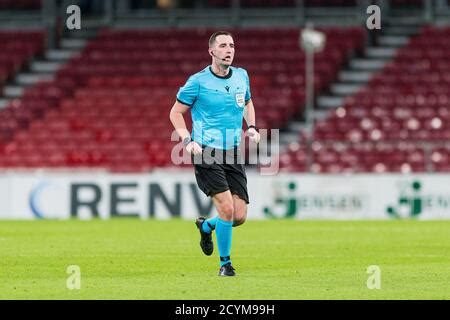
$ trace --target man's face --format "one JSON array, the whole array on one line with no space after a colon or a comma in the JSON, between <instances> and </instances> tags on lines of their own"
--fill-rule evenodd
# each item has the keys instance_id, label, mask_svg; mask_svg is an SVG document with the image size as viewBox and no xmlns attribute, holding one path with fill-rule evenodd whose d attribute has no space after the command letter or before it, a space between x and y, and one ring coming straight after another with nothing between
<instances>
[{"instance_id":1,"label":"man's face","mask_svg":"<svg viewBox=\"0 0 450 320\"><path fill-rule=\"evenodd\" d=\"M227 66L231 65L234 58L234 51L235 53L233 38L228 35L220 35L216 37L216 40L212 48L208 49L213 53L213 58L218 64Z\"/></svg>"}]
</instances>

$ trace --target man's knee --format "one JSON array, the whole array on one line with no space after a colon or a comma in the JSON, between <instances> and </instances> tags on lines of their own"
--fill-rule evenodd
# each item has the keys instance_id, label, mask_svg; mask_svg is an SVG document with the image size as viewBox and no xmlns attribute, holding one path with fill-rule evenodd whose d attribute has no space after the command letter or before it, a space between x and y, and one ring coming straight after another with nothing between
<instances>
[{"instance_id":1,"label":"man's knee","mask_svg":"<svg viewBox=\"0 0 450 320\"><path fill-rule=\"evenodd\" d=\"M219 212L222 216L222 218L228 221L232 221L233 220L234 212L234 207L232 202L227 202L229 201L222 203L218 209Z\"/></svg>"},{"instance_id":2,"label":"man's knee","mask_svg":"<svg viewBox=\"0 0 450 320\"><path fill-rule=\"evenodd\" d=\"M233 227L236 227L241 225L244 224L245 220L246 222L246 218L242 218L238 219L235 219L233 222Z\"/></svg>"}]
</instances>

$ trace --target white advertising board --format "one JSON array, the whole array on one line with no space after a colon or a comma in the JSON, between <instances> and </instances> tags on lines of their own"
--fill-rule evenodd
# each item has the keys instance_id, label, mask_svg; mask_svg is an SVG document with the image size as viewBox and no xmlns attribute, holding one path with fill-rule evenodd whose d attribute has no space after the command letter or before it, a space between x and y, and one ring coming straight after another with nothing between
<instances>
[{"instance_id":1,"label":"white advertising board","mask_svg":"<svg viewBox=\"0 0 450 320\"><path fill-rule=\"evenodd\" d=\"M216 213L211 201L198 188L192 171L160 171L145 175L127 175L96 173L58 173L14 174L0 175L0 219L67 219L73 217L84 219L96 217L104 219L116 216L136 216L144 219L148 218L167 219L174 217L192 219L200 215L205 216ZM450 219L450 175L402 175L398 174L384 175L332 175L280 174L276 176L262 176L255 173L248 173L248 186L250 201L248 212L248 219L281 218L346 220L365 219L415 218L420 219Z\"/></svg>"}]
</instances>

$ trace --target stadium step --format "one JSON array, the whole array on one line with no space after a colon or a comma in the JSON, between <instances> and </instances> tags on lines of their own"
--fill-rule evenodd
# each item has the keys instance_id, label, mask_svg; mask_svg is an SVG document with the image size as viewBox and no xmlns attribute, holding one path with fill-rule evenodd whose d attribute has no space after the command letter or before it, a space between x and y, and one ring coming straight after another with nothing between
<instances>
[{"instance_id":1,"label":"stadium step","mask_svg":"<svg viewBox=\"0 0 450 320\"><path fill-rule=\"evenodd\" d=\"M31 71L37 73L47 73L45 74L51 73L55 73L64 63L65 62L57 61L35 61L31 63L30 69Z\"/></svg>"},{"instance_id":2,"label":"stadium step","mask_svg":"<svg viewBox=\"0 0 450 320\"><path fill-rule=\"evenodd\" d=\"M15 83L22 86L27 86L32 85L41 81L50 81L54 79L54 75L52 74L31 73L19 73L16 77L15 79Z\"/></svg>"},{"instance_id":3,"label":"stadium step","mask_svg":"<svg viewBox=\"0 0 450 320\"><path fill-rule=\"evenodd\" d=\"M56 61L66 61L73 57L77 52L78 51L72 50L48 50L45 55L47 60Z\"/></svg>"},{"instance_id":4,"label":"stadium step","mask_svg":"<svg viewBox=\"0 0 450 320\"><path fill-rule=\"evenodd\" d=\"M384 66L396 56L398 48L403 46L408 43L410 36L417 34L420 28L417 25L417 19L404 18L402 17L397 21L395 17L388 19L387 26L381 30L382 32L379 38L377 45L367 47L365 51L365 55L362 57L353 58L349 63L347 68L339 72L338 77L338 81L330 86L330 92L326 95L318 96L316 105L318 109L327 110L342 106L345 97L356 93L370 81L374 74L384 68Z\"/></svg>"},{"instance_id":5,"label":"stadium step","mask_svg":"<svg viewBox=\"0 0 450 320\"><path fill-rule=\"evenodd\" d=\"M405 36L411 36L415 35L419 32L419 28L415 25L414 26L410 26L406 25L407 26L401 25L391 25L393 26L388 26L384 28L383 29L384 34L392 35Z\"/></svg>"},{"instance_id":6,"label":"stadium step","mask_svg":"<svg viewBox=\"0 0 450 320\"><path fill-rule=\"evenodd\" d=\"M338 76L339 81L344 82L359 82L357 83L364 82L368 82L372 76L373 72L363 71L343 70L345 71L340 71L339 75Z\"/></svg>"},{"instance_id":7,"label":"stadium step","mask_svg":"<svg viewBox=\"0 0 450 320\"><path fill-rule=\"evenodd\" d=\"M1 109L5 108L8 104L10 100L11 99L1 98L0 99L0 109Z\"/></svg>"},{"instance_id":8,"label":"stadium step","mask_svg":"<svg viewBox=\"0 0 450 320\"><path fill-rule=\"evenodd\" d=\"M353 69L357 70L374 71L378 71L384 67L386 63L386 60L382 59L377 59L359 58L357 59L353 59L350 63L350 67Z\"/></svg>"},{"instance_id":9,"label":"stadium step","mask_svg":"<svg viewBox=\"0 0 450 320\"><path fill-rule=\"evenodd\" d=\"M352 95L358 92L364 85L365 84L357 83L352 84L350 83L334 83L336 84L332 84L330 89L331 93L337 96L345 96Z\"/></svg>"},{"instance_id":10,"label":"stadium step","mask_svg":"<svg viewBox=\"0 0 450 320\"><path fill-rule=\"evenodd\" d=\"M61 48L64 49L80 50L84 48L88 40L75 38L71 39L65 38L61 41Z\"/></svg>"},{"instance_id":11,"label":"stadium step","mask_svg":"<svg viewBox=\"0 0 450 320\"><path fill-rule=\"evenodd\" d=\"M308 127L307 126L304 122L300 121L291 121L288 126L288 129L292 132L301 132L299 131L304 130Z\"/></svg>"},{"instance_id":12,"label":"stadium step","mask_svg":"<svg viewBox=\"0 0 450 320\"><path fill-rule=\"evenodd\" d=\"M397 48L387 47L370 47L366 49L366 55L368 58L383 59L393 59L397 52Z\"/></svg>"},{"instance_id":13,"label":"stadium step","mask_svg":"<svg viewBox=\"0 0 450 320\"><path fill-rule=\"evenodd\" d=\"M26 87L31 86L42 81L51 81L55 79L55 75L57 71L75 55L81 51L87 42L86 38L94 36L97 32L97 30L91 30L84 33L78 33L75 35L71 35L71 38L66 38L62 39L61 44L62 49L50 49L46 51L42 60L35 60L31 61L29 71L18 73L10 83L4 87L3 92L4 98L8 98L12 99L21 97ZM0 107L8 103L8 99L2 99ZM83 34L85 38L81 39L75 37L79 36L83 37Z\"/></svg>"},{"instance_id":14,"label":"stadium step","mask_svg":"<svg viewBox=\"0 0 450 320\"><path fill-rule=\"evenodd\" d=\"M327 110L315 109L313 115L315 121L319 121L325 119L329 114L329 110Z\"/></svg>"},{"instance_id":15,"label":"stadium step","mask_svg":"<svg viewBox=\"0 0 450 320\"><path fill-rule=\"evenodd\" d=\"M342 97L338 96L319 96L317 99L317 107L322 109L326 109L335 108L342 106L343 102L344 99Z\"/></svg>"},{"instance_id":16,"label":"stadium step","mask_svg":"<svg viewBox=\"0 0 450 320\"><path fill-rule=\"evenodd\" d=\"M6 98L18 98L22 96L24 89L22 86L10 85L6 85L3 89L3 96Z\"/></svg>"},{"instance_id":17,"label":"stadium step","mask_svg":"<svg viewBox=\"0 0 450 320\"><path fill-rule=\"evenodd\" d=\"M284 133L280 135L280 145L289 145L290 143L297 142L299 139L299 132L295 131L296 132L290 132Z\"/></svg>"},{"instance_id":18,"label":"stadium step","mask_svg":"<svg viewBox=\"0 0 450 320\"><path fill-rule=\"evenodd\" d=\"M279 152L282 153L288 149L290 145L294 144L298 144L302 137L302 133L306 133L308 137L312 131L312 127L308 124L302 121L291 121L287 127L288 131L280 133L279 142ZM324 111L314 110L313 114L314 120L318 120L324 118Z\"/></svg>"},{"instance_id":19,"label":"stadium step","mask_svg":"<svg viewBox=\"0 0 450 320\"><path fill-rule=\"evenodd\" d=\"M416 27L423 24L424 22L423 12L422 10L418 10L414 12L410 11L406 17L404 11L400 11L392 10L391 13L390 17L388 17L387 22L389 26L393 26L412 27Z\"/></svg>"},{"instance_id":20,"label":"stadium step","mask_svg":"<svg viewBox=\"0 0 450 320\"><path fill-rule=\"evenodd\" d=\"M311 131L311 126L305 122L299 121L291 121L287 128L289 132L284 132L280 134L280 149L285 149L289 144L298 142L302 131L309 134ZM315 109L313 112L313 121L319 121L325 119L329 113L329 110Z\"/></svg>"},{"instance_id":21,"label":"stadium step","mask_svg":"<svg viewBox=\"0 0 450 320\"><path fill-rule=\"evenodd\" d=\"M408 43L411 36L417 34L420 28L416 25L410 25L408 18L399 23L392 18L392 23L389 23L387 27L383 28L376 44L366 47L365 51L363 56L352 58L349 62L346 68L339 72L337 81L331 85L328 93L324 95L319 95L316 100L316 110L314 110L314 116L315 120L323 119L327 117L330 111L343 106L345 98L353 95L366 86L375 74L384 68L386 64L393 60L397 54L398 49L402 47ZM301 130L303 126L293 123L288 127L292 130L296 129ZM290 136L283 138L283 142L289 143Z\"/></svg>"},{"instance_id":22,"label":"stadium step","mask_svg":"<svg viewBox=\"0 0 450 320\"><path fill-rule=\"evenodd\" d=\"M98 32L98 27L97 25L89 26L87 21L82 21L82 25L80 30L75 30L66 32L65 37L65 38L76 39L82 39L87 40L85 39L90 39L96 36Z\"/></svg>"},{"instance_id":23,"label":"stadium step","mask_svg":"<svg viewBox=\"0 0 450 320\"><path fill-rule=\"evenodd\" d=\"M379 38L378 42L380 46L394 47L398 47L403 46L407 44L409 40L409 37L405 36L388 35L384 35Z\"/></svg>"}]
</instances>

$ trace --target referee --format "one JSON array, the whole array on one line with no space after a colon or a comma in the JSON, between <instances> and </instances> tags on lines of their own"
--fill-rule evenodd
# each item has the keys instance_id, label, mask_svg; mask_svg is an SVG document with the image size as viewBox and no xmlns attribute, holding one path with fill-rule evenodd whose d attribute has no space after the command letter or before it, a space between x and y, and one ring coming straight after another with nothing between
<instances>
[{"instance_id":1,"label":"referee","mask_svg":"<svg viewBox=\"0 0 450 320\"><path fill-rule=\"evenodd\" d=\"M195 222L201 236L200 245L205 255L211 255L213 251L212 232L216 229L216 237L220 260L220 267L219 276L234 276L235 272L230 256L232 240L232 227L242 225L246 219L249 200L247 189L247 180L244 165L240 156L239 144L241 139L242 121L244 117L248 126L247 134L252 142L258 143L260 138L255 122L255 112L251 97L249 78L246 69L231 67L235 52L234 42L231 33L224 31L217 31L210 36L208 51L212 59L211 65L189 77L184 86L179 89L176 101L170 112L170 119L178 134L182 139L187 151L192 155L198 187L208 196L211 197L219 215L208 219L200 216ZM187 129L183 115L189 110L191 111L193 127L191 135Z\"/></svg>"}]
</instances>

